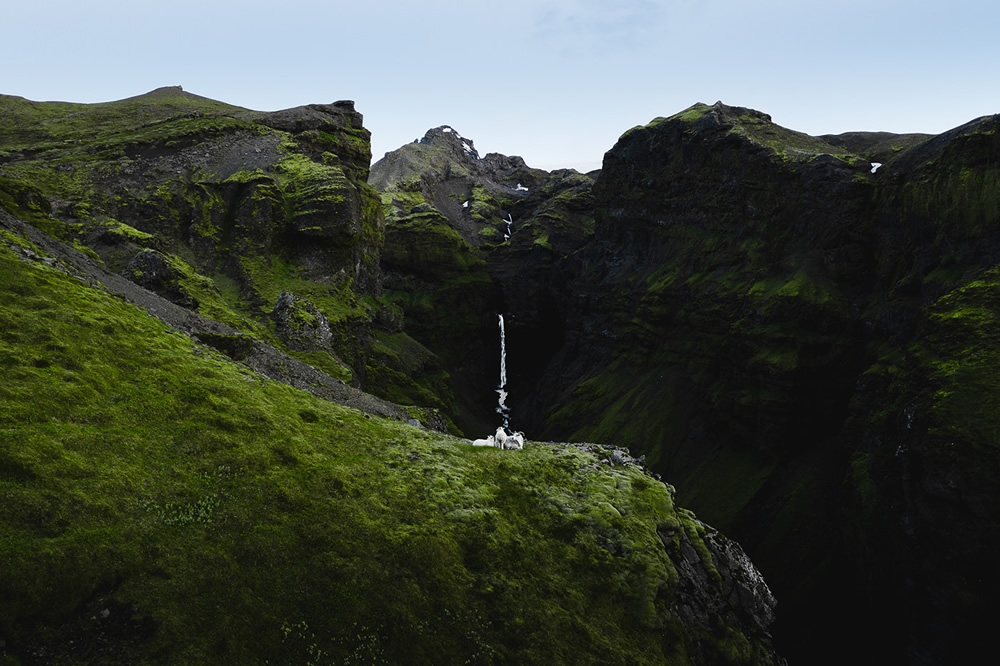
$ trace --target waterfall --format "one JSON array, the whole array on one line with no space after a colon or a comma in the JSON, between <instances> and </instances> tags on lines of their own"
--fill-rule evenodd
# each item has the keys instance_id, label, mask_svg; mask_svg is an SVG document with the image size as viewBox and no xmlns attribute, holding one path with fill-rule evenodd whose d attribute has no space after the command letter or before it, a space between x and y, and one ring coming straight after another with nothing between
<instances>
[{"instance_id":1,"label":"waterfall","mask_svg":"<svg viewBox=\"0 0 1000 666\"><path fill-rule=\"evenodd\" d=\"M513 222L511 214L508 214L508 217L506 221L507 229L506 233L504 237L504 241L508 241L512 234L512 226ZM501 319L501 329L502 327L502 317Z\"/></svg>"},{"instance_id":2,"label":"waterfall","mask_svg":"<svg viewBox=\"0 0 1000 666\"><path fill-rule=\"evenodd\" d=\"M502 314L498 314L500 345L500 379L497 391L499 398L496 412L502 416L502 424L505 429L509 429L509 408L506 404L507 393L506 388L507 383L506 364L506 349L504 319Z\"/></svg>"}]
</instances>

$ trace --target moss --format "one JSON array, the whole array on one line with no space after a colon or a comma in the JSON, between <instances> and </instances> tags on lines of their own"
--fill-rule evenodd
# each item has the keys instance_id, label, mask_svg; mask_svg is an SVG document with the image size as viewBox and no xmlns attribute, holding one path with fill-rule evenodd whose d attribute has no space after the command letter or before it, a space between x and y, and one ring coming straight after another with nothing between
<instances>
[{"instance_id":1,"label":"moss","mask_svg":"<svg viewBox=\"0 0 1000 666\"><path fill-rule=\"evenodd\" d=\"M222 181L225 184L249 184L261 181L268 181L272 178L263 170L258 168L251 170L240 170L230 175Z\"/></svg>"},{"instance_id":2,"label":"moss","mask_svg":"<svg viewBox=\"0 0 1000 666\"><path fill-rule=\"evenodd\" d=\"M191 302L195 303L198 311L211 318L253 336L271 343L275 342L274 338L262 324L236 309L222 294L212 279L200 274L186 262L174 255L166 255L174 279L171 287L189 298Z\"/></svg>"},{"instance_id":3,"label":"moss","mask_svg":"<svg viewBox=\"0 0 1000 666\"><path fill-rule=\"evenodd\" d=\"M711 110L711 107L702 103L698 103L681 112L670 117L666 120L679 120L686 123L692 123L703 117L707 112ZM656 120L651 124L656 124Z\"/></svg>"},{"instance_id":4,"label":"moss","mask_svg":"<svg viewBox=\"0 0 1000 666\"><path fill-rule=\"evenodd\" d=\"M942 453L957 442L961 447L976 450L993 451L996 447L994 435L997 431L995 390L1000 386L1000 375L996 371L1000 341L996 335L998 312L1000 305L1000 272L992 268L979 278L941 297L929 309L927 321L928 330L921 344L910 350L906 377L912 377L915 371L931 379L931 389L923 393L924 400L920 404L924 417L929 420L928 426Z\"/></svg>"},{"instance_id":5,"label":"moss","mask_svg":"<svg viewBox=\"0 0 1000 666\"><path fill-rule=\"evenodd\" d=\"M530 446L518 453L473 448L463 441L358 414L273 382L265 382L222 355L207 353L131 307L59 272L22 263L0 249L0 292L17 286L18 299L3 298L0 357L18 359L0 386L0 437L17 436L18 447L5 449L0 548L4 605L0 623L9 647L44 646L54 658L101 659L100 647L78 647L60 639L95 622L75 610L103 594L104 603L133 604L148 633L120 643L121 659L148 663L307 659L342 661L359 655L413 663L455 663L466 659L549 664L590 655L610 663L656 663L685 654L685 637L668 612L677 580L656 529L688 520L675 514L668 489L636 470L600 471L593 454L571 447ZM42 349L49 364L32 364Z\"/></svg>"},{"instance_id":6,"label":"moss","mask_svg":"<svg viewBox=\"0 0 1000 666\"><path fill-rule=\"evenodd\" d=\"M383 253L383 262L392 266L404 267L410 272L426 277L435 276L446 278L461 273L484 270L486 263L464 240L461 235L450 226L445 218L436 212L411 214L393 221L386 229L386 243Z\"/></svg>"},{"instance_id":7,"label":"moss","mask_svg":"<svg viewBox=\"0 0 1000 666\"><path fill-rule=\"evenodd\" d=\"M770 118L756 112L747 112L730 119L731 125L729 133L746 139L769 149L783 160L794 162L809 162L820 156L828 155L859 169L863 169L868 166L868 162L848 151L837 148L816 137L784 128L771 122Z\"/></svg>"},{"instance_id":8,"label":"moss","mask_svg":"<svg viewBox=\"0 0 1000 666\"><path fill-rule=\"evenodd\" d=\"M683 424L678 418L678 406L674 382L676 377L665 376L658 370L652 373L637 373L635 369L624 363L619 363L600 374L577 385L572 399L549 419L549 426L557 430L570 430L573 441L627 441L633 443L634 451L646 454L650 465L656 466L658 450L653 444L663 441L674 441L682 431ZM636 408L641 405L648 405L653 409L644 412L644 418L635 418ZM574 422L588 424L573 431L568 426Z\"/></svg>"},{"instance_id":9,"label":"moss","mask_svg":"<svg viewBox=\"0 0 1000 666\"><path fill-rule=\"evenodd\" d=\"M244 361L254 349L254 339L250 336L208 333L202 333L197 336L198 340L220 351L230 358L236 361Z\"/></svg>"},{"instance_id":10,"label":"moss","mask_svg":"<svg viewBox=\"0 0 1000 666\"><path fill-rule=\"evenodd\" d=\"M841 312L847 312L846 300L831 280L816 277L808 271L800 270L789 278L784 276L772 277L755 283L747 290L747 295L764 302L788 300L797 301L804 306L809 306Z\"/></svg>"},{"instance_id":11,"label":"moss","mask_svg":"<svg viewBox=\"0 0 1000 666\"><path fill-rule=\"evenodd\" d=\"M302 218L310 218L331 208L336 208L348 201L348 193L355 189L339 166L329 166L315 162L303 155L291 154L278 162L275 168L288 211L288 219L294 223Z\"/></svg>"},{"instance_id":12,"label":"moss","mask_svg":"<svg viewBox=\"0 0 1000 666\"><path fill-rule=\"evenodd\" d=\"M57 238L66 238L68 234L64 223L52 217L52 210L50 202L39 188L28 184L31 180L15 170L7 170L16 174L19 178L10 178L0 174L0 207L12 214L30 223L41 230Z\"/></svg>"},{"instance_id":13,"label":"moss","mask_svg":"<svg viewBox=\"0 0 1000 666\"><path fill-rule=\"evenodd\" d=\"M222 120L233 120L232 116L244 112L241 108L187 94L178 89L161 89L150 94L115 102L92 104L82 104L55 102L34 102L14 97L3 96L0 100L4 113L0 115L0 146L16 149L26 147L36 150L47 145L68 147L84 151L95 136L162 131L165 126L176 126L192 120L202 124Z\"/></svg>"},{"instance_id":14,"label":"moss","mask_svg":"<svg viewBox=\"0 0 1000 666\"><path fill-rule=\"evenodd\" d=\"M21 248L35 250L35 247L28 240L21 236L13 233L4 229L0 229L0 238L9 246L16 245Z\"/></svg>"},{"instance_id":15,"label":"moss","mask_svg":"<svg viewBox=\"0 0 1000 666\"><path fill-rule=\"evenodd\" d=\"M152 234L138 230L127 224L114 220L109 219L100 224L110 233L121 238L135 243L141 246L149 246L156 237Z\"/></svg>"},{"instance_id":16,"label":"moss","mask_svg":"<svg viewBox=\"0 0 1000 666\"><path fill-rule=\"evenodd\" d=\"M294 350L288 350L289 355L312 366L334 378L350 384L356 380L352 369L327 351L321 351L307 352L292 349Z\"/></svg>"},{"instance_id":17,"label":"moss","mask_svg":"<svg viewBox=\"0 0 1000 666\"><path fill-rule=\"evenodd\" d=\"M88 256L92 259L99 263L103 263L101 259L96 252L80 243L75 237L72 241L72 244L75 249L83 253Z\"/></svg>"},{"instance_id":18,"label":"moss","mask_svg":"<svg viewBox=\"0 0 1000 666\"><path fill-rule=\"evenodd\" d=\"M240 264L261 297L261 304L258 311L261 315L268 315L282 292L290 292L313 303L329 320L332 326L349 324L354 321L368 321L369 310L361 296L354 290L352 280L347 279L335 284L326 284L310 279L306 267L291 262L279 255L267 256L249 256L239 258Z\"/></svg>"}]
</instances>

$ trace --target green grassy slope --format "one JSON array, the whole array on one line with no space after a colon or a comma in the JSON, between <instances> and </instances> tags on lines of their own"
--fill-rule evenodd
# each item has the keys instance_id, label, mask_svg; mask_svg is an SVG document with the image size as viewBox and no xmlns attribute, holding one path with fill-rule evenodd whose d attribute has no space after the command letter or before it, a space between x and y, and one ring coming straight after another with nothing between
<instances>
[{"instance_id":1,"label":"green grassy slope","mask_svg":"<svg viewBox=\"0 0 1000 666\"><path fill-rule=\"evenodd\" d=\"M753 643L730 629L685 630L669 611L679 580L670 556L684 535L704 554L705 573L715 571L700 536L705 528L674 506L669 489L635 468L598 465L599 449L536 444L519 451L471 448L466 441L369 417L268 380L154 321L137 309L58 270L58 264L23 259L24 239L7 232L0 241L0 552L0 631L6 663L455 663L684 663L708 641L736 664L760 660Z\"/></svg>"},{"instance_id":2,"label":"green grassy slope","mask_svg":"<svg viewBox=\"0 0 1000 666\"><path fill-rule=\"evenodd\" d=\"M272 113L252 111L194 95L175 87L159 89L134 98L99 104L37 102L0 95L0 207L101 260L107 268L183 306L272 345L340 380L399 402L447 410L453 398L446 384L439 390L441 369L431 364L402 366L395 354L372 348L372 334L397 334L402 321L385 323L383 313L395 310L381 295L379 272L383 222L379 197L365 182L370 159L369 135L351 106L326 105L322 111L307 107ZM273 309L284 291L303 299L325 317L326 337L310 336L302 326L276 327Z\"/></svg>"}]
</instances>

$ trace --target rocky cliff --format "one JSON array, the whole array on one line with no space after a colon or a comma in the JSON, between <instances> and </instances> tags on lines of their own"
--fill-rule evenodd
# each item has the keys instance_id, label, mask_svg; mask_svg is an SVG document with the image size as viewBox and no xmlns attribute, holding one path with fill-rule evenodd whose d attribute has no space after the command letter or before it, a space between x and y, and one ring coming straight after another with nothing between
<instances>
[{"instance_id":1,"label":"rocky cliff","mask_svg":"<svg viewBox=\"0 0 1000 666\"><path fill-rule=\"evenodd\" d=\"M442 357L459 400L455 418L467 432L485 432L495 427L494 391L499 366L497 313L517 312L508 322L515 340L534 339L533 345L511 349L511 356L545 358L551 354L564 318L559 313L566 282L561 278L563 259L584 245L593 234L591 190L594 178L571 170L548 172L528 167L521 158L492 153L480 158L473 142L449 126L429 130L423 138L390 153L373 165L369 181L381 194L386 217L386 237L382 260L386 297L406 312L406 331ZM511 381L516 385L526 382L519 372ZM517 298L517 308L508 303Z\"/></svg>"},{"instance_id":2,"label":"rocky cliff","mask_svg":"<svg viewBox=\"0 0 1000 666\"><path fill-rule=\"evenodd\" d=\"M938 136L864 131L816 138L781 127L759 110L703 103L625 133L607 154L597 182L580 174L550 174L524 191L496 174L453 131L433 130L421 141L386 157L385 174L374 180L388 208L389 240L394 217L432 212L486 263L475 271L491 276L495 303L509 321L507 340L513 422L528 432L555 439L620 442L677 485L680 499L746 546L782 600L777 627L778 646L801 663L844 663L862 653L878 663L950 663L970 656L988 642L989 602L1000 587L988 562L1000 536L996 460L992 323L999 226L997 116L981 118ZM504 242L484 241L460 202L473 201L476 188L497 198L480 228L490 235L513 210L514 234ZM406 187L424 197L415 209L401 205L402 155L427 155L440 144L435 160L425 156ZM522 218L547 224L546 232L522 233L515 222ZM481 352L452 337L451 353L474 357ZM413 334L431 348L441 332L430 328ZM570 229L562 245L545 246L561 229ZM429 278L418 291L432 294L436 283Z\"/></svg>"},{"instance_id":3,"label":"rocky cliff","mask_svg":"<svg viewBox=\"0 0 1000 666\"><path fill-rule=\"evenodd\" d=\"M551 436L600 440L615 435L677 484L681 498L746 545L784 602L778 637L794 660L841 662L863 645L875 645L880 662L946 663L983 642L990 592L999 588L986 562L997 541L997 480L990 403L972 395L988 395L992 274L997 261L998 118L985 117L937 137L864 134L814 138L776 126L764 113L721 104L696 106L626 133L608 154L595 189L595 242L577 257L564 342L524 406L528 423ZM817 644L840 646L816 655Z\"/></svg>"},{"instance_id":4,"label":"rocky cliff","mask_svg":"<svg viewBox=\"0 0 1000 666\"><path fill-rule=\"evenodd\" d=\"M444 407L444 402L429 403L423 383L436 381L437 368L424 372L401 359L394 349L414 346L399 331L399 313L383 299L380 261L385 226L378 195L367 183L370 161L370 136L352 102L307 106L270 113L255 112L196 96L177 88L166 88L120 102L91 105L34 102L3 97L1 191L9 205L56 237L89 248L111 269L170 300L275 345L355 387L379 392L394 401ZM322 336L315 337L316 308L325 316ZM388 371L395 374L391 386L382 379Z\"/></svg>"},{"instance_id":5,"label":"rocky cliff","mask_svg":"<svg viewBox=\"0 0 1000 666\"><path fill-rule=\"evenodd\" d=\"M378 197L367 183L369 140L352 102L307 106L275 113L250 112L171 88L115 103L83 106L0 97L0 588L0 657L6 663L572 663L781 664L768 635L776 600L741 548L674 503L674 489L648 473L627 451L611 445L530 442L521 452L474 448L453 434L449 355L435 353L415 336L434 330L433 319L412 311L426 285L449 279L505 285L486 270L483 245L459 234L435 273L419 246L421 234L388 231ZM553 267L589 234L589 180L574 173L532 175L517 159L486 156L494 175L512 168L541 193L521 192L524 216L552 234L532 241L521 262L542 250ZM450 237L430 205L388 219ZM522 211L505 199L500 211ZM584 222L568 225L562 210Z\"/></svg>"}]
</instances>

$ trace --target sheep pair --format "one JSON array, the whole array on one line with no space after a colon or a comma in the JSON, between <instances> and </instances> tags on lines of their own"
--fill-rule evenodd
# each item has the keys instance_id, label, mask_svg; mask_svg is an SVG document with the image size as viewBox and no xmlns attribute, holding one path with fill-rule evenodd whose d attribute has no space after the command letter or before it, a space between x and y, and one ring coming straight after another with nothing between
<instances>
[{"instance_id":1,"label":"sheep pair","mask_svg":"<svg viewBox=\"0 0 1000 666\"><path fill-rule=\"evenodd\" d=\"M503 427L499 427L494 435L491 435L484 439L477 439L472 442L472 446L489 446L504 449L518 450L523 449L525 439L523 433L518 432L508 435Z\"/></svg>"}]
</instances>

